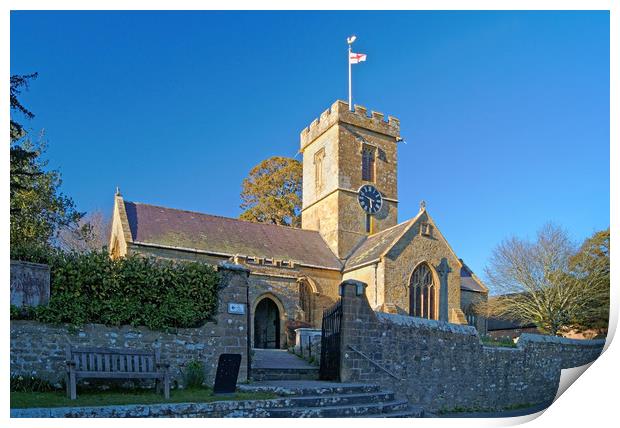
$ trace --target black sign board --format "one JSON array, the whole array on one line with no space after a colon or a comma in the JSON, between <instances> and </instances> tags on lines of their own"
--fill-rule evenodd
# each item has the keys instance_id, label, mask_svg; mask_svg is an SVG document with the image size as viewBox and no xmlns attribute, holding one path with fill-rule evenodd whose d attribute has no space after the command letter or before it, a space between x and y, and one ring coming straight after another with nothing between
<instances>
[{"instance_id":1,"label":"black sign board","mask_svg":"<svg viewBox=\"0 0 620 428\"><path fill-rule=\"evenodd\" d=\"M214 387L214 394L230 394L235 392L236 386L241 360L241 354L222 354L219 356Z\"/></svg>"}]
</instances>

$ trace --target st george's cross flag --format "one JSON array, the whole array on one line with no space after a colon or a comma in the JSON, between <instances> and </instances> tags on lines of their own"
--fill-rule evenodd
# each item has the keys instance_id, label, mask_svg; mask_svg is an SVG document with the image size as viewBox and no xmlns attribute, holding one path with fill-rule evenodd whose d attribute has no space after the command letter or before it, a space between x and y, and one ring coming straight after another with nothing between
<instances>
[{"instance_id":1,"label":"st george's cross flag","mask_svg":"<svg viewBox=\"0 0 620 428\"><path fill-rule=\"evenodd\" d=\"M361 62L366 61L367 55L365 54L356 53L350 52L349 57L349 63L352 64L356 64Z\"/></svg>"}]
</instances>

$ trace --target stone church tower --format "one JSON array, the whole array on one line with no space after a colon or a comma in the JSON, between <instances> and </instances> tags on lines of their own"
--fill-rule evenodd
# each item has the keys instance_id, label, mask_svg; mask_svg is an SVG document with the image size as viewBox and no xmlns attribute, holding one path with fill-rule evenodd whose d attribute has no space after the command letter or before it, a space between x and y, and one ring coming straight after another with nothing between
<instances>
[{"instance_id":1,"label":"stone church tower","mask_svg":"<svg viewBox=\"0 0 620 428\"><path fill-rule=\"evenodd\" d=\"M400 120L390 116L386 121L383 114L374 111L369 115L364 107L355 106L355 111L350 111L348 104L342 101L337 101L300 133L301 146L300 151L303 155L303 186L302 229L317 230L335 254L341 259L347 258L355 247L366 237L396 225L398 200L397 185L397 144L400 139ZM379 191L383 199L380 211L370 214L364 211L358 201L358 192L363 185L371 185Z\"/></svg>"}]
</instances>

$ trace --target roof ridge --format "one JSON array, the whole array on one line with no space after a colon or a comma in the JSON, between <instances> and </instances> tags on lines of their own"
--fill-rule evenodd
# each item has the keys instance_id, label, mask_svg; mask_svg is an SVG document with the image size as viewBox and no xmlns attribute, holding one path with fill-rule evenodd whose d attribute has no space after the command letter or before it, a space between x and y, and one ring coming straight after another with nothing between
<instances>
[{"instance_id":1,"label":"roof ridge","mask_svg":"<svg viewBox=\"0 0 620 428\"><path fill-rule=\"evenodd\" d=\"M407 223L409 223L401 233L387 246L385 251L379 257L385 257L389 251L393 248L396 243L400 241L404 235L408 232L411 227L426 210L420 210L416 216L400 224L401 225Z\"/></svg>"},{"instance_id":2,"label":"roof ridge","mask_svg":"<svg viewBox=\"0 0 620 428\"><path fill-rule=\"evenodd\" d=\"M345 265L344 269L352 269L369 262L378 260L385 255L406 232L416 220L419 216L419 213L417 216L404 221L367 237L358 244L354 248L345 260ZM375 252L375 248L379 251L373 259L363 260L368 258L368 252ZM364 248L363 253L359 253L367 243L370 247ZM388 240L383 237L389 238L396 235L396 237ZM362 260L358 260L361 256Z\"/></svg>"},{"instance_id":3,"label":"roof ridge","mask_svg":"<svg viewBox=\"0 0 620 428\"><path fill-rule=\"evenodd\" d=\"M379 235L397 227L401 226L406 223L407 223L412 220L410 219L409 219L402 222L378 232L372 235L368 236L369 238L375 236Z\"/></svg>"},{"instance_id":4,"label":"roof ridge","mask_svg":"<svg viewBox=\"0 0 620 428\"><path fill-rule=\"evenodd\" d=\"M297 230L314 233L320 233L317 231L308 229L304 229L291 226L268 223L254 222L247 220L236 218L220 215L201 212L197 211L163 206L161 205L157 205L140 202L124 200L125 203L130 203L159 208L194 214L197 214L206 216L219 218L227 220L237 221L251 224L255 225L266 226L270 226L280 227L292 230Z\"/></svg>"},{"instance_id":5,"label":"roof ridge","mask_svg":"<svg viewBox=\"0 0 620 428\"><path fill-rule=\"evenodd\" d=\"M365 236L350 252L343 260L347 260L352 257L359 248L365 243L369 241L369 239L378 237L385 234L393 229L403 225L411 220L411 219L404 221L393 226L391 226L374 234Z\"/></svg>"}]
</instances>

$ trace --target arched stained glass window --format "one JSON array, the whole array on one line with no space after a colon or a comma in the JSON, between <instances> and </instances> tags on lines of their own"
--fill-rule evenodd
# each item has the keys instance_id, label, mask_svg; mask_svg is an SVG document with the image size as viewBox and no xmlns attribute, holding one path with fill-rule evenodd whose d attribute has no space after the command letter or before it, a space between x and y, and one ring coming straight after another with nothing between
<instances>
[{"instance_id":1,"label":"arched stained glass window","mask_svg":"<svg viewBox=\"0 0 620 428\"><path fill-rule=\"evenodd\" d=\"M430 319L436 319L436 287L434 283L432 272L429 266L425 262L417 267L411 275L409 287L410 289L410 315L412 316Z\"/></svg>"}]
</instances>

